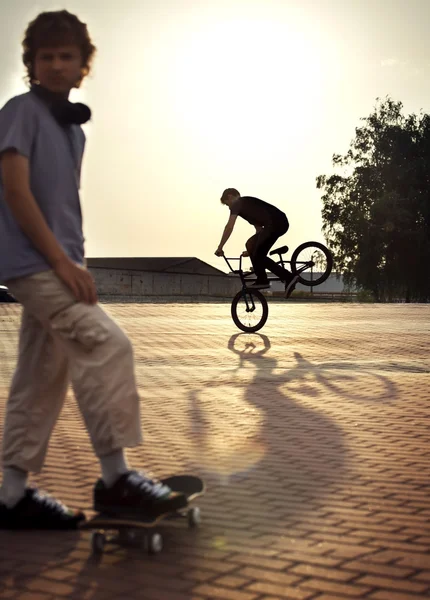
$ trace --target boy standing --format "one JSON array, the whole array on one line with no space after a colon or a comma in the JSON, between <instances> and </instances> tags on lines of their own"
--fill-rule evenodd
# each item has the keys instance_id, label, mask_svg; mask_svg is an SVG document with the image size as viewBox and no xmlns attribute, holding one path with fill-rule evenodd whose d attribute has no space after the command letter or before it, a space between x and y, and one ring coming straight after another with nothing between
<instances>
[{"instance_id":1,"label":"boy standing","mask_svg":"<svg viewBox=\"0 0 430 600\"><path fill-rule=\"evenodd\" d=\"M51 434L62 407L70 380L95 452L100 461L102 476L94 487L94 510L136 516L144 512L153 515L168 509L186 506L186 498L128 468L123 448L138 445L142 441L138 392L136 388L132 347L124 332L99 306L93 279L84 266L84 246L79 190L80 173L85 140L81 125L90 119L90 109L82 104L72 104L68 99L71 90L78 87L89 72L95 50L85 25L75 16L64 10L42 13L28 26L23 44L23 61L27 69L31 91L11 99L0 111L0 278L23 306L18 362L9 393L3 436L3 480L0 492L0 528L36 528L59 529L75 528L84 517L82 513L68 509L62 503L27 486L27 473L41 471Z\"/></svg>"},{"instance_id":2,"label":"boy standing","mask_svg":"<svg viewBox=\"0 0 430 600\"><path fill-rule=\"evenodd\" d=\"M230 216L223 233L221 241L215 253L218 257L223 255L223 247L232 233L237 217L240 216L256 228L256 233L246 243L246 251L241 255L250 257L256 277L256 281L248 286L248 289L266 289L271 287L266 274L266 268L275 274L285 285L285 298L289 297L294 289L299 277L295 276L266 256L270 249L278 239L288 231L289 225L286 215L276 207L257 198L247 196L241 197L239 192L234 188L227 188L221 196L221 203L229 207L230 211Z\"/></svg>"}]
</instances>

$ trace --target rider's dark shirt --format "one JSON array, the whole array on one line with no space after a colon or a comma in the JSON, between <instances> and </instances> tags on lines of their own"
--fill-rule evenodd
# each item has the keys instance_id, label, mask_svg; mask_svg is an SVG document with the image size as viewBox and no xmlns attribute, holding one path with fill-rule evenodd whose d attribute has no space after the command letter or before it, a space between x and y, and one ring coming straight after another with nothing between
<instances>
[{"instance_id":1,"label":"rider's dark shirt","mask_svg":"<svg viewBox=\"0 0 430 600\"><path fill-rule=\"evenodd\" d=\"M231 215L238 215L254 226L261 226L266 227L275 226L286 219L286 215L276 207L257 198L246 196L237 199L230 208Z\"/></svg>"}]
</instances>

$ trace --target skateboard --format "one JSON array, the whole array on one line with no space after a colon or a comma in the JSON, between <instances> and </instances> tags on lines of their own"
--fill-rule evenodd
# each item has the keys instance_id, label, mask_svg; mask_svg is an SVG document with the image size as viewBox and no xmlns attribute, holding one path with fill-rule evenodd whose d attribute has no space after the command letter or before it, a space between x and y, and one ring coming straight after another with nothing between
<instances>
[{"instance_id":1,"label":"skateboard","mask_svg":"<svg viewBox=\"0 0 430 600\"><path fill-rule=\"evenodd\" d=\"M175 492L183 493L187 498L188 505L181 509L160 514L156 517L150 517L134 518L108 515L99 513L81 525L79 529L88 530L93 530L91 537L91 546L93 555L101 555L107 543L123 546L128 545L139 547L151 554L158 554L163 549L163 538L161 533L154 530L158 524L165 520L179 517L186 518L190 528L197 528L201 522L200 508L189 504L205 493L205 484L199 477L188 475L176 475L161 480L162 483L168 486Z\"/></svg>"}]
</instances>

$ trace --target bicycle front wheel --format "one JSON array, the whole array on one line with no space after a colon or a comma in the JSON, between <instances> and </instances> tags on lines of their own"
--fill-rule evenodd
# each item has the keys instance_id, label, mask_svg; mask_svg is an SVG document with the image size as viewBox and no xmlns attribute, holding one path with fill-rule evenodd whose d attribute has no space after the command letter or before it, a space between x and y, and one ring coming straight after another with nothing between
<instances>
[{"instance_id":1,"label":"bicycle front wheel","mask_svg":"<svg viewBox=\"0 0 430 600\"><path fill-rule=\"evenodd\" d=\"M257 290L247 291L249 290L242 290L237 293L232 302L231 309L232 318L237 327L243 331L248 333L252 333L261 329L267 321L268 315L268 304L266 299L262 293Z\"/></svg>"},{"instance_id":2,"label":"bicycle front wheel","mask_svg":"<svg viewBox=\"0 0 430 600\"><path fill-rule=\"evenodd\" d=\"M298 282L306 286L315 286L320 284L327 280L331 272L333 264L333 258L331 253L323 244L316 242L307 242L298 246L291 256L291 270L294 275L299 275Z\"/></svg>"}]
</instances>

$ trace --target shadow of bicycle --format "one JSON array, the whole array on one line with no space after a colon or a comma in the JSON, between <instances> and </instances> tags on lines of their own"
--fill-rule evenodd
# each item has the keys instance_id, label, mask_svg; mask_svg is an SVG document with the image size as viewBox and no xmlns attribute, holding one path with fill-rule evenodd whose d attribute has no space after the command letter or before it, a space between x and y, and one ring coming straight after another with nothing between
<instances>
[{"instance_id":1,"label":"shadow of bicycle","mask_svg":"<svg viewBox=\"0 0 430 600\"><path fill-rule=\"evenodd\" d=\"M324 499L342 489L346 472L350 467L351 454L345 432L337 418L339 411L347 411L351 400L392 402L396 396L396 387L385 375L369 370L355 371L337 363L313 364L296 351L293 355L293 365L288 368L278 368L278 359L270 353L271 346L268 337L260 334L249 335L240 333L229 338L228 347L238 358L237 366L228 370L215 382L208 382L203 389L195 389L189 395L189 415L199 470L212 485L224 487L223 509L231 515L236 514L240 525L246 524L251 531L270 531L270 523L281 529L324 507Z\"/></svg>"}]
</instances>

